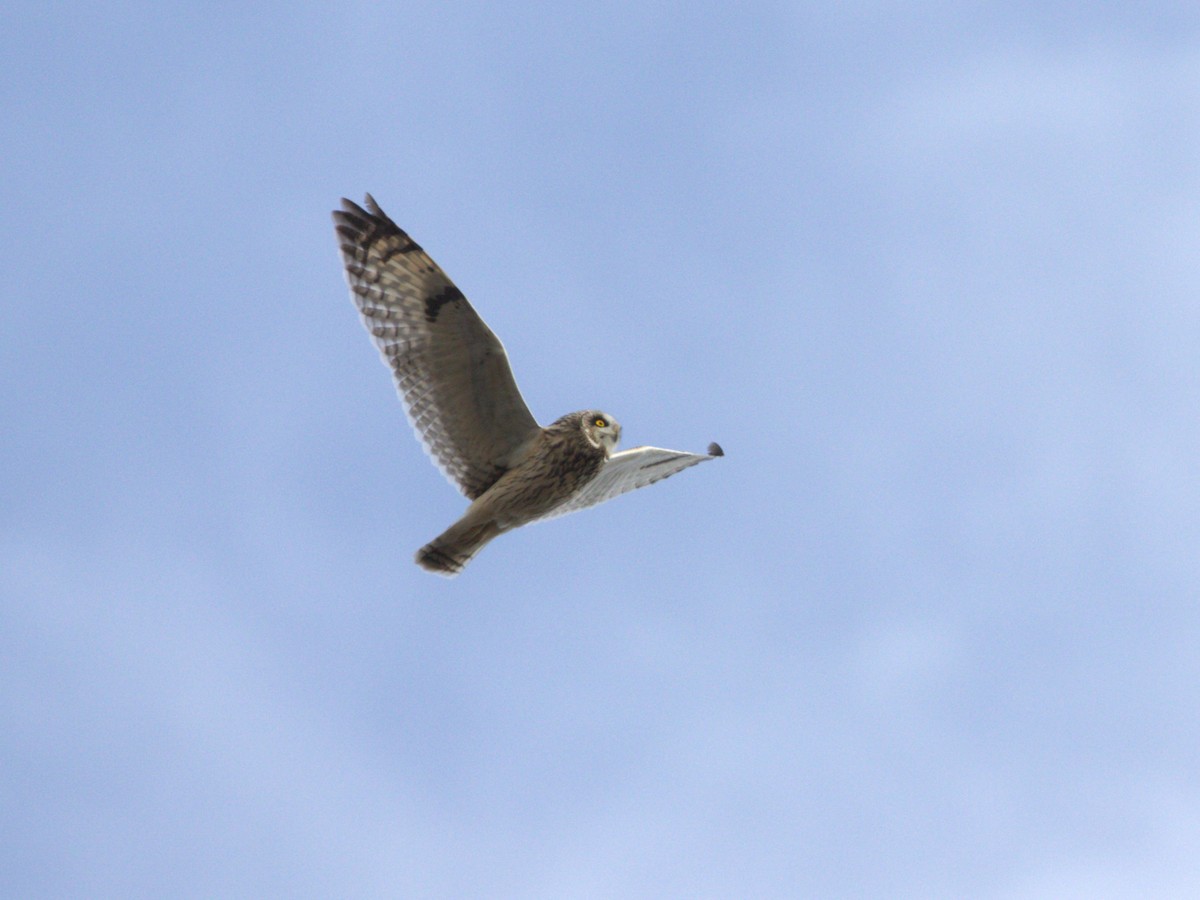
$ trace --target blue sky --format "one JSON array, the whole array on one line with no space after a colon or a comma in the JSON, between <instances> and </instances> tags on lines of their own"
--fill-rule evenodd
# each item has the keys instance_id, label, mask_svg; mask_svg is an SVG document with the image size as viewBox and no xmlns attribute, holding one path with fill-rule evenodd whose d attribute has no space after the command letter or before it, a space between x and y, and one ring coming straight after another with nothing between
<instances>
[{"instance_id":1,"label":"blue sky","mask_svg":"<svg viewBox=\"0 0 1200 900\"><path fill-rule=\"evenodd\" d=\"M0 311L0 892L7 896L854 897L1102 898L1200 895L1198 390L1200 386L1200 15L1192 4L854 2L845 4L242 4L8 5L0 16L0 111L3 301ZM500 538L453 582L416 569L411 553L460 514L464 502L424 457L345 290L327 212L367 191L431 252L505 342L530 408L542 420L596 405L622 421L625 441L697 450L718 439L728 457L611 504Z\"/></svg>"}]
</instances>

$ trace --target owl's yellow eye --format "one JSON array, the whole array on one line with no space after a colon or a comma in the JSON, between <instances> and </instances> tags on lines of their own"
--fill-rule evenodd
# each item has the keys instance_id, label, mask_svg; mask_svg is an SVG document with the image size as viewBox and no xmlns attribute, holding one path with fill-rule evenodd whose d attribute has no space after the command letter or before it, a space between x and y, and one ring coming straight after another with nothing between
<instances>
[{"instance_id":1,"label":"owl's yellow eye","mask_svg":"<svg viewBox=\"0 0 1200 900\"><path fill-rule=\"evenodd\" d=\"M594 421L594 425L598 427L605 427L607 423L606 423L605 419L601 418L596 418Z\"/></svg>"}]
</instances>

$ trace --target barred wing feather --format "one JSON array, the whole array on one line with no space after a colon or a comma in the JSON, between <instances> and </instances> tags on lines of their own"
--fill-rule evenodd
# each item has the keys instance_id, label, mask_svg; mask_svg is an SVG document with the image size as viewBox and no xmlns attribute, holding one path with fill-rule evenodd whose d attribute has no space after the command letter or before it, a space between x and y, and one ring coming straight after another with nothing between
<instances>
[{"instance_id":1,"label":"barred wing feather","mask_svg":"<svg viewBox=\"0 0 1200 900\"><path fill-rule=\"evenodd\" d=\"M440 267L366 195L365 208L344 199L343 209L333 213L348 284L365 326L393 376L411 424L442 473L472 500L488 489L540 430L517 388L503 345Z\"/></svg>"},{"instance_id":2,"label":"barred wing feather","mask_svg":"<svg viewBox=\"0 0 1200 900\"><path fill-rule=\"evenodd\" d=\"M609 457L597 475L574 496L549 514L548 518L562 515L598 504L627 492L652 484L697 464L725 455L718 444L709 444L707 455L647 446L638 447L616 453Z\"/></svg>"}]
</instances>

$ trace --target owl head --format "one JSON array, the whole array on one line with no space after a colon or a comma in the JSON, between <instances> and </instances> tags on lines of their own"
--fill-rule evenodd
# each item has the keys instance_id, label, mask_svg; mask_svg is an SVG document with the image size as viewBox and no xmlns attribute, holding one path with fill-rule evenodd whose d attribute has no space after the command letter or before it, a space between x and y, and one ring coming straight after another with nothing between
<instances>
[{"instance_id":1,"label":"owl head","mask_svg":"<svg viewBox=\"0 0 1200 900\"><path fill-rule=\"evenodd\" d=\"M609 414L596 410L592 410L581 413L581 422L583 433L593 445L604 448L606 456L611 454L615 449L619 440L621 427Z\"/></svg>"}]
</instances>

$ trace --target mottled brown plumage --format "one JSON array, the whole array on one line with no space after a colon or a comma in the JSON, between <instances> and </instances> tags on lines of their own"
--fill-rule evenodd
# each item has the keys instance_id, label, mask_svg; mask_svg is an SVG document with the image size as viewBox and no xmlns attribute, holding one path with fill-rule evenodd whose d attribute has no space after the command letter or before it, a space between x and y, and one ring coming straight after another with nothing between
<instances>
[{"instance_id":1,"label":"mottled brown plumage","mask_svg":"<svg viewBox=\"0 0 1200 900\"><path fill-rule=\"evenodd\" d=\"M611 416L596 410L573 412L540 429L517 389L503 346L440 267L366 195L365 208L345 199L333 216L350 291L367 329L392 373L412 426L439 468L473 502L461 518L417 553L416 561L427 570L454 576L490 539L522 525L590 506L723 454L713 443L707 456L643 446L615 454L621 428Z\"/></svg>"},{"instance_id":2,"label":"mottled brown plumage","mask_svg":"<svg viewBox=\"0 0 1200 900\"><path fill-rule=\"evenodd\" d=\"M530 446L527 455L499 477L487 492L474 501L460 520L418 552L416 562L433 571L458 572L489 541L500 534L546 516L577 493L581 487L595 477L609 454L606 445L587 436L596 430L593 421L606 416L596 411L582 411L566 415L544 428Z\"/></svg>"}]
</instances>

